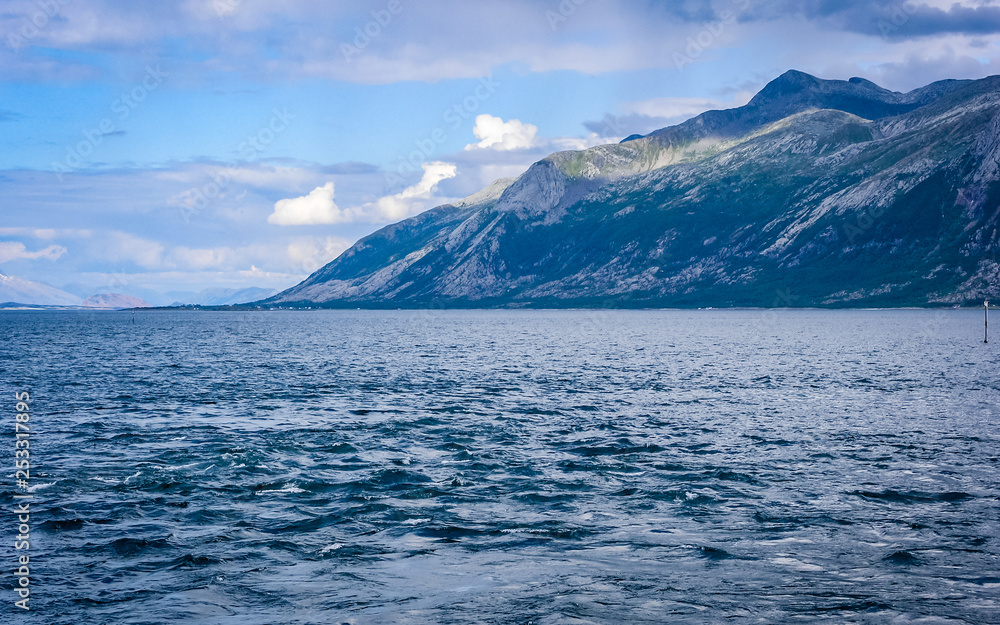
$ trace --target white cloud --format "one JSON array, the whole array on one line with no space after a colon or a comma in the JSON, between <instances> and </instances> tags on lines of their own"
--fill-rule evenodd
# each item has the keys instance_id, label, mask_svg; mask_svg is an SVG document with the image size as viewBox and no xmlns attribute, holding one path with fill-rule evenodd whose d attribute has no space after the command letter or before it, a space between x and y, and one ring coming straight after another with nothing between
<instances>
[{"instance_id":1,"label":"white cloud","mask_svg":"<svg viewBox=\"0 0 1000 625\"><path fill-rule=\"evenodd\" d=\"M593 132L582 138L576 137L561 137L550 140L546 144L547 148L552 151L565 151L569 150L580 151L599 145L618 142L615 140L603 137Z\"/></svg>"},{"instance_id":2,"label":"white cloud","mask_svg":"<svg viewBox=\"0 0 1000 625\"><path fill-rule=\"evenodd\" d=\"M170 251L171 264L195 270L202 270L212 268L222 268L229 263L233 255L233 250L225 247L210 249L195 249L184 247L177 247Z\"/></svg>"},{"instance_id":3,"label":"white cloud","mask_svg":"<svg viewBox=\"0 0 1000 625\"><path fill-rule=\"evenodd\" d=\"M268 271L260 269L255 265L251 265L248 270L241 270L235 273L241 279L243 284L249 283L256 286L262 286L283 289L293 286L304 279L304 275ZM220 277L233 278L233 274L229 272L219 273Z\"/></svg>"},{"instance_id":4,"label":"white cloud","mask_svg":"<svg viewBox=\"0 0 1000 625\"><path fill-rule=\"evenodd\" d=\"M0 228L0 236L27 236L39 239L46 240L61 238L87 238L93 235L93 231L84 229L63 229L43 228L9 227L7 228Z\"/></svg>"},{"instance_id":5,"label":"white cloud","mask_svg":"<svg viewBox=\"0 0 1000 625\"><path fill-rule=\"evenodd\" d=\"M844 72L865 77L880 85L893 90L907 91L935 81L947 79L957 76L971 76L996 74L997 70L997 63L988 61L985 63L977 57L979 51L966 47L960 53L955 50L961 46L944 46L940 49L934 49L936 42L928 42L922 49L907 43L899 46L909 48L905 57L864 68L851 68L855 71Z\"/></svg>"},{"instance_id":6,"label":"white cloud","mask_svg":"<svg viewBox=\"0 0 1000 625\"><path fill-rule=\"evenodd\" d=\"M328 182L323 186L315 189L307 195L301 197L281 200L275 203L273 212L268 218L269 223L277 225L312 225L341 223L349 220L348 216L334 203L334 182Z\"/></svg>"},{"instance_id":7,"label":"white cloud","mask_svg":"<svg viewBox=\"0 0 1000 625\"><path fill-rule=\"evenodd\" d=\"M424 173L420 181L416 184L395 195L381 198L373 204L362 207L363 211L376 217L391 221L397 221L420 212L426 207L426 200L430 199L441 181L456 177L458 168L455 164L436 161L423 164Z\"/></svg>"},{"instance_id":8,"label":"white cloud","mask_svg":"<svg viewBox=\"0 0 1000 625\"><path fill-rule=\"evenodd\" d=\"M273 212L268 218L268 222L277 225L308 225L359 222L375 223L389 221L398 221L422 211L434 195L440 182L457 176L457 166L451 163L436 161L422 164L424 172L420 181L397 194L383 197L359 206L341 209L334 203L334 185L331 181L303 197L278 201Z\"/></svg>"},{"instance_id":9,"label":"white cloud","mask_svg":"<svg viewBox=\"0 0 1000 625\"><path fill-rule=\"evenodd\" d=\"M95 256L118 262L133 262L138 265L147 268L162 268L164 246L160 243L121 232L115 231L107 233L103 241L95 241L94 249Z\"/></svg>"},{"instance_id":10,"label":"white cloud","mask_svg":"<svg viewBox=\"0 0 1000 625\"><path fill-rule=\"evenodd\" d=\"M206 273L214 271L238 271L248 266L263 266L272 271L280 271L295 275L308 274L331 260L350 247L351 241L340 237L329 236L325 237L301 237L258 244L234 247L224 246L212 248L194 248L183 246L170 247L162 252L162 269Z\"/></svg>"},{"instance_id":11,"label":"white cloud","mask_svg":"<svg viewBox=\"0 0 1000 625\"><path fill-rule=\"evenodd\" d=\"M165 292L173 290L184 291L197 291L207 288L246 288L250 286L283 289L293 286L306 277L300 273L285 273L278 271L265 271L251 264L251 269L218 271L164 271L117 274L94 272L82 272L73 276L80 282L101 285L117 284L120 291L147 289L158 292ZM122 288L127 283L127 288Z\"/></svg>"},{"instance_id":12,"label":"white cloud","mask_svg":"<svg viewBox=\"0 0 1000 625\"><path fill-rule=\"evenodd\" d=\"M427 198L436 190L437 186L441 181L455 177L457 174L457 168L455 164L436 161L423 164L424 174L421 180L415 185L409 187L395 197L403 200Z\"/></svg>"},{"instance_id":13,"label":"white cloud","mask_svg":"<svg viewBox=\"0 0 1000 625\"><path fill-rule=\"evenodd\" d=\"M466 150L477 149L492 149L505 151L531 148L537 145L538 139L538 126L527 124L515 119L505 122L502 118L486 114L481 114L476 117L473 133L480 140L478 144L471 144L466 146Z\"/></svg>"},{"instance_id":14,"label":"white cloud","mask_svg":"<svg viewBox=\"0 0 1000 625\"><path fill-rule=\"evenodd\" d=\"M753 94L745 93L740 93L730 102L706 98L666 97L627 103L623 107L627 112L652 117L657 117L682 121L698 115L708 110L732 108L748 103Z\"/></svg>"},{"instance_id":15,"label":"white cloud","mask_svg":"<svg viewBox=\"0 0 1000 625\"><path fill-rule=\"evenodd\" d=\"M709 110L721 110L734 108L745 105L753 97L754 92L747 90L740 90L732 93L732 99L728 100L694 97L665 97L639 101L622 102L619 106L625 113L621 115L606 114L602 120L584 122L584 126L594 132L602 143L616 142L628 135L635 134L644 135L663 128L681 123Z\"/></svg>"},{"instance_id":16,"label":"white cloud","mask_svg":"<svg viewBox=\"0 0 1000 625\"><path fill-rule=\"evenodd\" d=\"M21 242L9 241L4 242L0 242L0 263L16 260L31 260L43 258L50 260L56 260L67 252L66 248L56 245L52 245L44 249L35 251L28 251L25 245Z\"/></svg>"},{"instance_id":17,"label":"white cloud","mask_svg":"<svg viewBox=\"0 0 1000 625\"><path fill-rule=\"evenodd\" d=\"M833 37L853 33L864 34L863 46L814 40L811 45L828 59L845 50L859 50L868 63L895 61L893 47L880 40L879 21L900 13L909 20L899 31L919 42L950 33L996 38L995 0L936 0L832 3L723 0L647 3L640 8L625 0L606 0L602 2L513 0L490 3L472 3L448 0L431 3L402 3L403 15L378 22L374 13L385 12L385 0L359 3L294 0L272 3L255 0L182 0L154 5L114 0L71 2L64 0L6 0L0 19L0 33L15 34L40 13L43 23L23 45L83 52L108 50L150 58L158 47L149 42L183 39L206 57L193 59L175 56L161 58L187 80L212 80L215 72L288 80L317 77L368 84L477 78L505 65L523 67L532 72L571 71L589 74L675 67L674 52L682 54L705 32L713 36L709 48L697 47L697 61L721 58L722 52L746 41L748 33L766 31L732 60L738 68L742 62L771 71L782 46L796 55L801 48L787 43L802 30L818 30ZM84 61L19 54L8 46L0 46L0 71L30 79L94 80L105 68ZM342 44L351 43L366 29L374 34L350 61L343 58ZM54 7L58 16L46 18L45 7ZM792 58L794 67L816 70ZM442 28L453 36L439 37ZM736 13L736 22L723 18ZM792 66L782 61L777 70ZM922 8L914 18L910 9Z\"/></svg>"},{"instance_id":18,"label":"white cloud","mask_svg":"<svg viewBox=\"0 0 1000 625\"><path fill-rule=\"evenodd\" d=\"M678 20L673 9L636 12L625 0L553 2L542 5L533 0L509 0L492 3L470 3L452 0L429 3L402 3L403 13L387 22L374 14L386 11L386 0L356 3L295 0L271 3L254 0L183 0L153 5L112 0L69 1L65 0L5 0L0 32L15 32L44 5L58 6L59 19L51 19L27 45L76 50L112 50L151 57L150 42L183 39L205 55L206 59L168 58L177 75L211 81L214 71L276 79L325 78L369 84L475 78L489 74L495 68L513 63L536 72L567 70L590 74L670 65L670 56L662 54L662 41L678 39L687 20ZM76 80L95 79L102 70L89 63L64 59L54 62L27 55L4 54L0 46L0 69L11 69L26 77L68 78ZM362 31L375 33L351 60L345 60L341 45L355 42ZM557 24L548 15L554 12L562 14ZM448 38L438 36L442 29L453 34ZM699 28L705 17L696 15Z\"/></svg>"}]
</instances>

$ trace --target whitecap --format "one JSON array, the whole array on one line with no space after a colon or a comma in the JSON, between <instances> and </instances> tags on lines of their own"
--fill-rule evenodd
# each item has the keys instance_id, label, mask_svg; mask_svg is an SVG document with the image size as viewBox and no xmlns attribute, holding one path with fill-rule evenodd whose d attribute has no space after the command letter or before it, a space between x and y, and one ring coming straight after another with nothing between
<instances>
[{"instance_id":1,"label":"whitecap","mask_svg":"<svg viewBox=\"0 0 1000 625\"><path fill-rule=\"evenodd\" d=\"M267 494L274 494L281 493L289 494L303 493L307 491L298 487L293 484L286 484L281 489L265 490L259 491L255 494L259 496Z\"/></svg>"},{"instance_id":2,"label":"whitecap","mask_svg":"<svg viewBox=\"0 0 1000 625\"><path fill-rule=\"evenodd\" d=\"M770 561L774 564L791 568L801 571L815 572L825 570L820 566L806 563L796 559L787 557L781 557L777 558L772 558Z\"/></svg>"},{"instance_id":3,"label":"whitecap","mask_svg":"<svg viewBox=\"0 0 1000 625\"><path fill-rule=\"evenodd\" d=\"M200 463L194 462L185 465L167 466L162 467L163 470L172 471L176 471L193 467L197 466Z\"/></svg>"}]
</instances>

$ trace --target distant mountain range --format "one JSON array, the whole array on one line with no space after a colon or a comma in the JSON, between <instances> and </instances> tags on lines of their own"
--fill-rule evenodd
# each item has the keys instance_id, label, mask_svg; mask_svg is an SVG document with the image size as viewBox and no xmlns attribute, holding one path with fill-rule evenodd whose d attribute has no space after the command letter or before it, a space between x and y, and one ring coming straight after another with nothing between
<instances>
[{"instance_id":1,"label":"distant mountain range","mask_svg":"<svg viewBox=\"0 0 1000 625\"><path fill-rule=\"evenodd\" d=\"M535 164L517 179L503 180L461 202L434 209L371 234L298 285L264 301L263 305L349 307L485 307L914 306L981 303L983 296L1000 294L1000 76L973 81L941 81L902 95L865 80L833 81L791 70L770 83L744 107L708 112L681 124L615 144L554 154Z\"/></svg>"},{"instance_id":2,"label":"distant mountain range","mask_svg":"<svg viewBox=\"0 0 1000 625\"><path fill-rule=\"evenodd\" d=\"M36 305L65 306L75 306L82 304L82 298L56 288L22 278L7 275L0 272L0 303L14 303Z\"/></svg>"},{"instance_id":3,"label":"distant mountain range","mask_svg":"<svg viewBox=\"0 0 1000 625\"><path fill-rule=\"evenodd\" d=\"M82 306L89 308L115 309L130 308L148 308L153 306L144 300L136 297L114 293L103 293L89 297L83 301Z\"/></svg>"},{"instance_id":4,"label":"distant mountain range","mask_svg":"<svg viewBox=\"0 0 1000 625\"><path fill-rule=\"evenodd\" d=\"M172 301L175 306L194 304L206 306L223 306L247 303L274 295L278 290L258 287L241 288L218 288L206 289L196 293L190 292L161 294L146 290L140 290L144 297L117 293L101 293L85 296L93 288L80 284L68 285L62 290L41 283L0 273L0 305L28 306L75 307L111 309L151 307L155 305L164 305ZM146 297L157 300L151 304ZM176 299L166 299L169 295Z\"/></svg>"},{"instance_id":5,"label":"distant mountain range","mask_svg":"<svg viewBox=\"0 0 1000 625\"><path fill-rule=\"evenodd\" d=\"M136 297L114 293L103 293L94 295L84 299L64 291L40 283L0 273L0 305L15 306L32 306L107 309L134 308L144 308L153 306L147 302Z\"/></svg>"},{"instance_id":6,"label":"distant mountain range","mask_svg":"<svg viewBox=\"0 0 1000 625\"><path fill-rule=\"evenodd\" d=\"M242 304L255 301L275 295L278 291L274 289L254 287L240 289L226 288L218 288L206 289L196 293L179 294L175 293L167 294L176 297L171 306L197 305L206 306L222 306Z\"/></svg>"}]
</instances>

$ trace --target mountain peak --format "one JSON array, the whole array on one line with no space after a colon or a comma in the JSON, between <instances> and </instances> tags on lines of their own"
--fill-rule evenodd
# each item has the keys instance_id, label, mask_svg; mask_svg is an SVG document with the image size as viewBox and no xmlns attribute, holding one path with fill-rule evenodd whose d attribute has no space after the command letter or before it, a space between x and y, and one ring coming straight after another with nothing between
<instances>
[{"instance_id":1,"label":"mountain peak","mask_svg":"<svg viewBox=\"0 0 1000 625\"><path fill-rule=\"evenodd\" d=\"M792 103L808 97L819 90L821 80L809 74L795 70L789 70L766 85L751 101L747 106L755 108L761 108L779 106L786 108Z\"/></svg>"},{"instance_id":2,"label":"mountain peak","mask_svg":"<svg viewBox=\"0 0 1000 625\"><path fill-rule=\"evenodd\" d=\"M900 94L888 90L867 79L859 77L853 77L846 81L821 79L810 74L793 69L787 71L767 84L758 95L762 95L768 98L780 95L794 94L806 91L823 92L835 92L840 91L877 93L890 99L896 99Z\"/></svg>"},{"instance_id":3,"label":"mountain peak","mask_svg":"<svg viewBox=\"0 0 1000 625\"><path fill-rule=\"evenodd\" d=\"M934 100L959 85L944 85L938 90L906 95L887 90L866 79L856 78L849 80L825 80L797 70L789 70L770 82L745 106L726 110L708 111L681 124L656 131L648 135L665 144L683 144L695 137L731 138L741 136L767 125L810 110L827 109L837 110L868 120L873 120L907 113Z\"/></svg>"},{"instance_id":4,"label":"mountain peak","mask_svg":"<svg viewBox=\"0 0 1000 625\"><path fill-rule=\"evenodd\" d=\"M789 70L766 85L751 101L749 106L763 108L774 108L782 113L799 112L808 108L833 108L864 117L869 119L907 112L886 106L899 104L902 95L885 89L866 79L855 77L847 81L837 80L825 80L797 70Z\"/></svg>"},{"instance_id":5,"label":"mountain peak","mask_svg":"<svg viewBox=\"0 0 1000 625\"><path fill-rule=\"evenodd\" d=\"M766 85L762 93L768 90L775 91L799 91L813 87L818 86L821 81L816 77L810 74L796 70L791 69L776 78Z\"/></svg>"},{"instance_id":6,"label":"mountain peak","mask_svg":"<svg viewBox=\"0 0 1000 625\"><path fill-rule=\"evenodd\" d=\"M849 83L857 85L862 85L867 86L871 88L882 89L878 85L866 79L859 77L853 77L848 80Z\"/></svg>"},{"instance_id":7,"label":"mountain peak","mask_svg":"<svg viewBox=\"0 0 1000 625\"><path fill-rule=\"evenodd\" d=\"M825 80L797 70L789 70L770 82L745 106L721 111L708 111L681 124L656 131L648 135L667 143L682 143L694 136L736 137L799 113L820 109L836 110L868 120L874 120L905 114L930 103L963 86L968 81L944 81L904 94L888 90L866 79L856 77L849 80Z\"/></svg>"}]
</instances>

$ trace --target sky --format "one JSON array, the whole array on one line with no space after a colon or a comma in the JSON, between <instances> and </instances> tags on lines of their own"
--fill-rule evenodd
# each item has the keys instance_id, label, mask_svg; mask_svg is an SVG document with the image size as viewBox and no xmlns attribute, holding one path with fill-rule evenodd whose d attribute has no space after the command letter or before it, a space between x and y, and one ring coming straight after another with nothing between
<instances>
[{"instance_id":1,"label":"sky","mask_svg":"<svg viewBox=\"0 0 1000 625\"><path fill-rule=\"evenodd\" d=\"M288 288L381 227L476 192L498 178L516 176L553 151L582 149L680 122L706 110L744 105L763 85L791 68L829 79L865 78L903 92L946 78L974 79L1000 73L1000 0L683 0L678 2L626 0L374 0L330 1L282 0L2 0L0 21L0 271L81 295L110 292L141 296L157 305L205 288Z\"/></svg>"}]
</instances>

